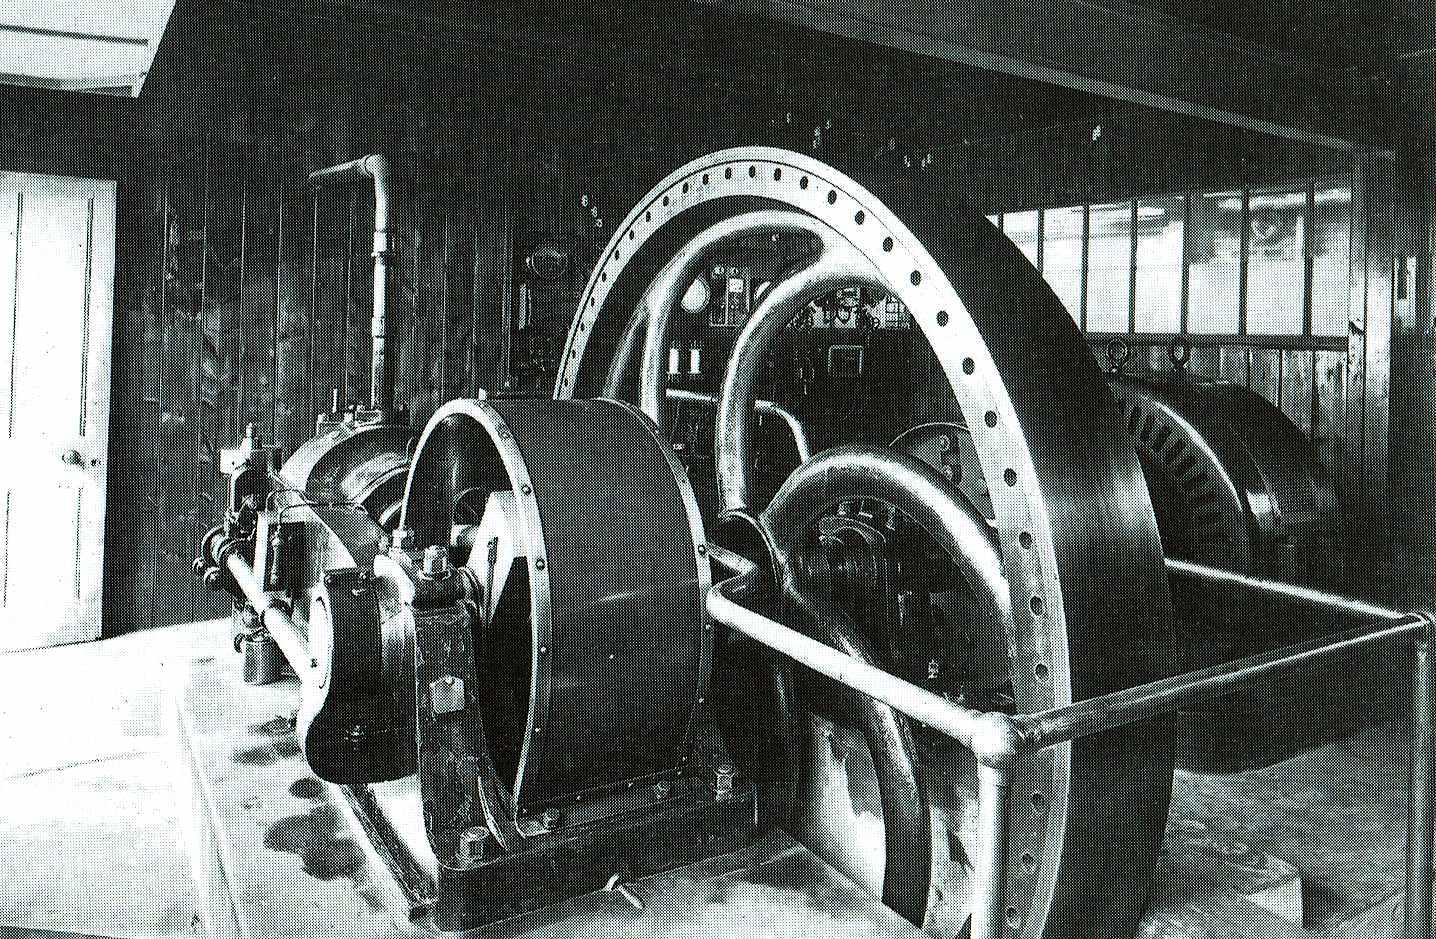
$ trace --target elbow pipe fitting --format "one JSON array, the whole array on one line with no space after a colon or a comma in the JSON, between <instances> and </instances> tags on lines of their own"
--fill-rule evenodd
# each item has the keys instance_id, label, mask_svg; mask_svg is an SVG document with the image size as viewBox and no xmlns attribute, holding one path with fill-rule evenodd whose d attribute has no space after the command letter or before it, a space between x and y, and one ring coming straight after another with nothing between
<instances>
[{"instance_id":1,"label":"elbow pipe fitting","mask_svg":"<svg viewBox=\"0 0 1436 939\"><path fill-rule=\"evenodd\" d=\"M976 717L976 724L969 743L970 748L980 765L996 770L1005 772L1011 769L1020 756L1032 749L1039 736L1029 720L1021 715L1015 716L1000 712L985 712Z\"/></svg>"},{"instance_id":2,"label":"elbow pipe fitting","mask_svg":"<svg viewBox=\"0 0 1436 939\"><path fill-rule=\"evenodd\" d=\"M316 189L332 183L368 179L373 181L375 193L375 254L390 251L389 238L391 219L392 164L383 154L373 154L355 160L314 171L309 177L309 181Z\"/></svg>"}]
</instances>

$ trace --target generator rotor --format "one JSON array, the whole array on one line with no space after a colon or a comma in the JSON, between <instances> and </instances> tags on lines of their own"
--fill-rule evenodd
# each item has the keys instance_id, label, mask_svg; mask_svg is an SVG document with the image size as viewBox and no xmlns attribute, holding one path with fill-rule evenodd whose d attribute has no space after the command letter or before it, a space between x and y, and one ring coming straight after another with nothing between
<instances>
[{"instance_id":1,"label":"generator rotor","mask_svg":"<svg viewBox=\"0 0 1436 939\"><path fill-rule=\"evenodd\" d=\"M771 148L739 148L697 159L662 181L619 225L590 277L571 328L555 388L559 399L613 393L630 395L654 420L662 423L668 328L684 289L714 250L742 236L776 235L797 254L768 289L738 337L719 395L715 467L725 517L754 512L747 477L753 447L749 420L756 398L755 368L775 336L810 299L846 286L875 286L900 300L929 345L973 437L993 507L992 543L1001 563L1007 599L1002 625L1016 709L1031 713L1163 676L1172 613L1157 528L1138 462L1102 375L1076 326L1035 270L993 226L951 197L917 198L879 180L871 190L842 172L809 157ZM1012 784L1007 921L1014 936L1086 935L1097 910L1113 935L1134 932L1158 854L1171 784L1172 748L1162 725L1145 724L1045 751L1022 764ZM821 501L843 498L838 475ZM907 492L884 492L899 502Z\"/></svg>"}]
</instances>

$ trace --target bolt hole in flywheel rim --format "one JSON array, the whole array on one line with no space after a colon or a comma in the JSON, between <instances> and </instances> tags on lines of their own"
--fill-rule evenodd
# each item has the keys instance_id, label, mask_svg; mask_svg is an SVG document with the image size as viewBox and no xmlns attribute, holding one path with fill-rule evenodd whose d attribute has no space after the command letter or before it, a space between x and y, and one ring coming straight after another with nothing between
<instances>
[{"instance_id":1,"label":"bolt hole in flywheel rim","mask_svg":"<svg viewBox=\"0 0 1436 939\"><path fill-rule=\"evenodd\" d=\"M705 227L754 208L782 208L810 216L864 257L927 338L973 435L991 496L1014 617L1007 627L1017 709L1034 712L1159 677L1166 662L1171 614L1157 528L1138 462L1099 369L1075 324L1032 267L990 223L946 193L928 190L883 201L848 175L806 156L773 148L738 148L699 158L663 180L620 224L590 278L571 327L555 389L556 398L598 395L621 324L628 321L655 267L646 247L665 259ZM1086 936L1097 923L1111 936L1134 933L1160 846L1171 782L1171 748L1160 727L1143 726L1054 748L1023 761L1012 781L1007 895L1009 935Z\"/></svg>"}]
</instances>

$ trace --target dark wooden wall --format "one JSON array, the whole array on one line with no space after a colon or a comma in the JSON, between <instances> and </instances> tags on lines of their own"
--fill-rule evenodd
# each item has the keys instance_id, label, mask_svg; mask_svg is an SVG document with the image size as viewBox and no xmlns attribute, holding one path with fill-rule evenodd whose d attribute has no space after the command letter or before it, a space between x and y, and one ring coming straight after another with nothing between
<instances>
[{"instance_id":1,"label":"dark wooden wall","mask_svg":"<svg viewBox=\"0 0 1436 939\"><path fill-rule=\"evenodd\" d=\"M91 172L121 178L120 278L117 295L106 609L110 632L219 614L224 605L200 592L188 570L197 540L216 519L220 486L214 451L237 440L248 422L288 452L308 436L335 388L348 401L367 394L371 195L360 190L312 193L305 180L311 170L373 152L387 152L402 169L398 257L390 314L399 334L399 398L422 423L443 400L505 385L543 393L578 291L612 226L649 187L681 162L720 147L762 142L800 149L834 161L960 189L985 210L1013 208L1079 189L1084 197L1166 191L1168 172L1185 173L1184 185L1241 181L1256 147L1249 138L1207 128L1211 146L1197 147L1169 122L1069 93L765 24L759 27L679 2L664 10L493 5L413 4L398 13L366 0L308 3L180 0L140 102L125 102L124 129L92 136L115 139L116 165ZM556 282L533 283L526 327L511 322L522 280L516 260L541 241L559 244L574 257L570 273ZM1170 169L1176 153L1207 153L1196 171ZM50 171L87 175L63 162Z\"/></svg>"},{"instance_id":2,"label":"dark wooden wall","mask_svg":"<svg viewBox=\"0 0 1436 939\"><path fill-rule=\"evenodd\" d=\"M335 389L348 402L367 394L371 195L360 189L310 192L306 175L317 168L373 152L387 152L402 169L397 267L391 313L399 335L398 396L420 423L443 401L493 388L545 393L576 296L609 229L648 188L681 162L720 147L765 142L913 175L932 169L910 154L957 133L994 136L1072 105L1076 97L768 25L758 28L678 3L669 12L485 7L464 20L423 11L398 14L361 3L289 7L277 0L269 4L180 2L140 102L144 132L136 143L127 228L133 262L117 316L126 341L117 349L113 455L134 471L115 481L106 611L115 630L217 615L224 606L198 590L188 570L197 540L214 521L221 485L213 452L238 439L247 423L288 452L308 437ZM506 353L502 339L518 301L517 259L542 241L561 244L575 260L566 278L531 284L526 323Z\"/></svg>"}]
</instances>

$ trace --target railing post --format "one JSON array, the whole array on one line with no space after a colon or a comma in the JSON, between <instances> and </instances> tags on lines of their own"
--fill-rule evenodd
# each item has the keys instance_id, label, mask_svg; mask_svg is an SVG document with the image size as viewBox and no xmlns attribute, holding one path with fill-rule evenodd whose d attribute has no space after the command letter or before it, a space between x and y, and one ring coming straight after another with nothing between
<instances>
[{"instance_id":1,"label":"railing post","mask_svg":"<svg viewBox=\"0 0 1436 939\"><path fill-rule=\"evenodd\" d=\"M1010 769L979 764L979 809L977 840L979 854L975 871L976 877L970 934L971 939L998 939L1006 916L1006 899L1004 887L1006 873L1007 809Z\"/></svg>"},{"instance_id":2,"label":"railing post","mask_svg":"<svg viewBox=\"0 0 1436 939\"><path fill-rule=\"evenodd\" d=\"M1433 801L1436 797L1436 649L1432 649L1433 621L1427 616L1426 628L1415 641L1413 685L1412 750L1409 773L1407 862L1406 866L1405 939L1431 939L1433 888L1433 841L1436 837L1436 820L1433 816Z\"/></svg>"}]
</instances>

